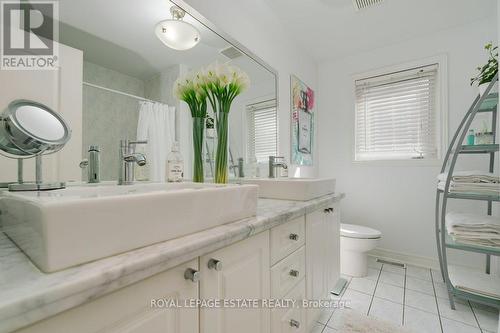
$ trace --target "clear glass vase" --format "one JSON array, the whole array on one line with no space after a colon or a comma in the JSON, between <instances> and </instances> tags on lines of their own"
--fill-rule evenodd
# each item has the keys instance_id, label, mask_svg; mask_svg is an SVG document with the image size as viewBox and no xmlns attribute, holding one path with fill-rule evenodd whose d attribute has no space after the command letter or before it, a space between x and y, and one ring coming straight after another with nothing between
<instances>
[{"instance_id":1,"label":"clear glass vase","mask_svg":"<svg viewBox=\"0 0 500 333\"><path fill-rule=\"evenodd\" d=\"M218 115L217 124L217 148L215 160L215 183L226 184L228 180L228 119L228 112L219 111Z\"/></svg>"},{"instance_id":2,"label":"clear glass vase","mask_svg":"<svg viewBox=\"0 0 500 333\"><path fill-rule=\"evenodd\" d=\"M205 128L205 117L193 117L193 155L193 182L204 183L204 176L203 153L204 130Z\"/></svg>"}]
</instances>

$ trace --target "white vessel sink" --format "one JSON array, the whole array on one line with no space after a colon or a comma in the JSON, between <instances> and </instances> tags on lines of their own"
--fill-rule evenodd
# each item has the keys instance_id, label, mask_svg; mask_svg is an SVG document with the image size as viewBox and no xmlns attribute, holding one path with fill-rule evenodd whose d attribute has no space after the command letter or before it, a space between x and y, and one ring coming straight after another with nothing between
<instances>
[{"instance_id":1,"label":"white vessel sink","mask_svg":"<svg viewBox=\"0 0 500 333\"><path fill-rule=\"evenodd\" d=\"M325 195L330 194L335 192L335 186L336 182L334 178L277 178L273 179L267 178L244 178L237 181L242 184L252 184L259 185L259 197L266 198L289 200L304 201L310 200Z\"/></svg>"},{"instance_id":2,"label":"white vessel sink","mask_svg":"<svg viewBox=\"0 0 500 333\"><path fill-rule=\"evenodd\" d=\"M61 190L41 192L3 192L0 197L0 217L5 232L31 259L42 271L50 272L164 241L255 215L256 211L258 186L252 185L227 185L184 183L169 184L161 183L144 183L133 185L122 186L112 185L94 185L74 186Z\"/></svg>"}]
</instances>

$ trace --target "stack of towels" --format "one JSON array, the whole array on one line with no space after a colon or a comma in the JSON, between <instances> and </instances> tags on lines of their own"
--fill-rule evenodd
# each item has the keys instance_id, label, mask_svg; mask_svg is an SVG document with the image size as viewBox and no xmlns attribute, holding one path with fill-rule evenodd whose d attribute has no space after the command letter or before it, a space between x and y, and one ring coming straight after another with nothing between
<instances>
[{"instance_id":1,"label":"stack of towels","mask_svg":"<svg viewBox=\"0 0 500 333\"><path fill-rule=\"evenodd\" d=\"M493 174L480 171L458 171L453 174L450 184L449 192L464 193L475 193L489 195L500 195L500 177ZM442 173L438 175L438 189L444 190L447 176L447 173Z\"/></svg>"},{"instance_id":2,"label":"stack of towels","mask_svg":"<svg viewBox=\"0 0 500 333\"><path fill-rule=\"evenodd\" d=\"M449 212L446 216L446 226L448 234L457 242L475 245L495 247L500 247L500 218L497 217L463 213Z\"/></svg>"}]
</instances>

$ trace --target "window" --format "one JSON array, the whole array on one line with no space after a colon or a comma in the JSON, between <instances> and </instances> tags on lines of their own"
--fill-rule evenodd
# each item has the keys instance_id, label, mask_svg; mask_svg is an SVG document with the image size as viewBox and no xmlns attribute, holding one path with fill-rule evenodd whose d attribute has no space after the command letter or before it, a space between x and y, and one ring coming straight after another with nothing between
<instances>
[{"instance_id":1,"label":"window","mask_svg":"<svg viewBox=\"0 0 500 333\"><path fill-rule=\"evenodd\" d=\"M437 88L438 64L425 66L367 78L355 81L355 94L356 98L355 113L355 157L355 161L382 160L429 159L437 159L440 145L439 126L440 118L438 113Z\"/></svg>"},{"instance_id":2,"label":"window","mask_svg":"<svg viewBox=\"0 0 500 333\"><path fill-rule=\"evenodd\" d=\"M275 101L274 101L258 103L247 106L247 154L249 159L255 157L258 162L267 162L270 156L277 156L277 113Z\"/></svg>"}]
</instances>

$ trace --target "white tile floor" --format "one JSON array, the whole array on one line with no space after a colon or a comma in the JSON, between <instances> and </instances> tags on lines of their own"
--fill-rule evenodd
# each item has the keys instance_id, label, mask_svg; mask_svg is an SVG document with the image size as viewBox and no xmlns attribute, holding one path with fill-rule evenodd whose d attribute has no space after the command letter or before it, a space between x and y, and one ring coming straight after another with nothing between
<instances>
[{"instance_id":1,"label":"white tile floor","mask_svg":"<svg viewBox=\"0 0 500 333\"><path fill-rule=\"evenodd\" d=\"M456 300L456 310L450 309L446 288L438 271L411 266L405 269L393 265L377 263L374 258L370 258L368 277L358 278L345 277L349 283L343 294L339 298L348 303L350 308L358 312L399 325L403 325L416 333L495 333L498 326L498 310L477 304ZM338 333L338 318L341 311L325 310L311 333Z\"/></svg>"}]
</instances>

